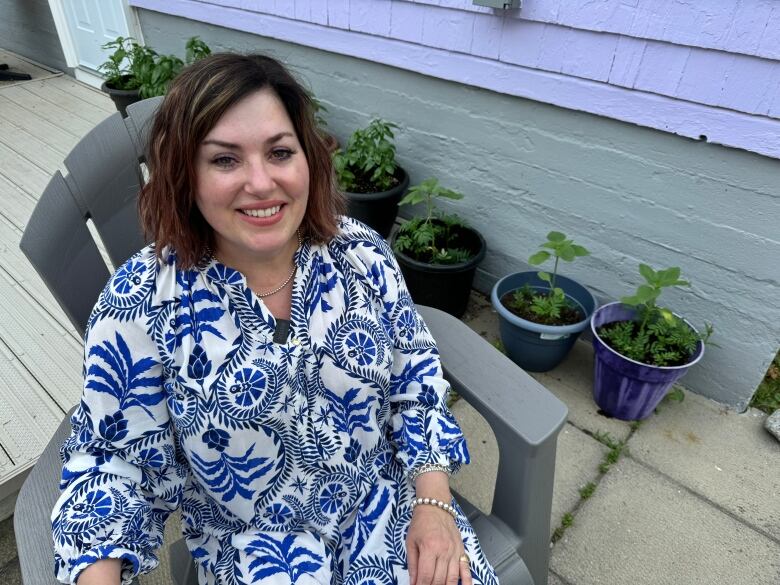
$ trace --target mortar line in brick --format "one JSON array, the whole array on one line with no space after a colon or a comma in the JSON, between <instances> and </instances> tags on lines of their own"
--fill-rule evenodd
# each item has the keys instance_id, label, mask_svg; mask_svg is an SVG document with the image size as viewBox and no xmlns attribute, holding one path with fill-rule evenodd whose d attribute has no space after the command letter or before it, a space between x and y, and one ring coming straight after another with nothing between
<instances>
[{"instance_id":1,"label":"mortar line in brick","mask_svg":"<svg viewBox=\"0 0 780 585\"><path fill-rule=\"evenodd\" d=\"M750 522L727 509L717 502L713 501L660 470L632 456L629 451L625 456L639 465L650 471L659 475L680 488L684 490L706 504L712 507L737 521L757 533L767 538L776 544L780 545L780 539L760 527L756 526Z\"/></svg>"}]
</instances>

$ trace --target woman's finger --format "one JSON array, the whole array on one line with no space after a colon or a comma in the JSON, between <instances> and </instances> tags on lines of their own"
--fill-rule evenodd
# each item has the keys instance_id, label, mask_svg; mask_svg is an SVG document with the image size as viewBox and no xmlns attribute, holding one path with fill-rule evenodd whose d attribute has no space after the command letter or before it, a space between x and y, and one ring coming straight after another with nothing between
<instances>
[{"instance_id":1,"label":"woman's finger","mask_svg":"<svg viewBox=\"0 0 780 585\"><path fill-rule=\"evenodd\" d=\"M461 585L473 585L472 577L471 573L470 562L464 562L459 562L460 577L461 581ZM463 554L467 555L468 553L464 552Z\"/></svg>"},{"instance_id":2,"label":"woman's finger","mask_svg":"<svg viewBox=\"0 0 780 585\"><path fill-rule=\"evenodd\" d=\"M407 562L410 579L410 585L416 585L416 581L418 566L419 551L415 543L407 542Z\"/></svg>"},{"instance_id":3,"label":"woman's finger","mask_svg":"<svg viewBox=\"0 0 780 585\"><path fill-rule=\"evenodd\" d=\"M457 557L453 558L455 559L450 559L448 566L446 581L446 585L458 585L458 581L460 577L460 563Z\"/></svg>"},{"instance_id":4,"label":"woman's finger","mask_svg":"<svg viewBox=\"0 0 780 585\"><path fill-rule=\"evenodd\" d=\"M421 551L418 556L417 571L416 585L433 585L436 566L436 558L429 552Z\"/></svg>"},{"instance_id":5,"label":"woman's finger","mask_svg":"<svg viewBox=\"0 0 780 585\"><path fill-rule=\"evenodd\" d=\"M448 572L449 566L449 558L444 556L436 557L436 566L434 574L433 585L446 585L447 581Z\"/></svg>"}]
</instances>

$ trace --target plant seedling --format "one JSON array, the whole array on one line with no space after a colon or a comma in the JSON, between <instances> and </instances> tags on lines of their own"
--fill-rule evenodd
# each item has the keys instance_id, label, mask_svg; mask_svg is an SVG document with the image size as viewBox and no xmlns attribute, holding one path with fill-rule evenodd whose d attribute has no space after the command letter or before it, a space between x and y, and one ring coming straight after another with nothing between
<instances>
[{"instance_id":1,"label":"plant seedling","mask_svg":"<svg viewBox=\"0 0 780 585\"><path fill-rule=\"evenodd\" d=\"M346 149L334 152L333 159L337 180L341 189L350 192L365 193L387 191L397 183L395 176L396 170L394 136L393 129L399 128L396 124L380 119L373 119L366 128L356 130L349 139Z\"/></svg>"},{"instance_id":2,"label":"plant seedling","mask_svg":"<svg viewBox=\"0 0 780 585\"><path fill-rule=\"evenodd\" d=\"M634 295L620 298L622 303L636 309L640 321L624 321L607 324L599 328L598 333L613 349L628 358L647 364L659 366L678 366L687 363L694 351L699 341L707 343L713 332L712 324L705 324L705 331L702 335L672 313L668 308L657 306L656 301L665 289L678 286L691 286L688 281L680 279L681 270L678 266L656 271L647 264L639 264L639 271L645 282L638 287Z\"/></svg>"},{"instance_id":3,"label":"plant seedling","mask_svg":"<svg viewBox=\"0 0 780 585\"><path fill-rule=\"evenodd\" d=\"M426 216L410 219L400 230L394 244L394 249L419 261L434 264L453 264L466 261L473 255L471 251L457 245L459 235L457 228L466 225L458 216L441 214L436 208L435 202L439 199L461 200L464 194L441 186L436 178L430 178L411 188L398 205L408 205L425 204Z\"/></svg>"},{"instance_id":4,"label":"plant seedling","mask_svg":"<svg viewBox=\"0 0 780 585\"><path fill-rule=\"evenodd\" d=\"M519 312L521 316L543 324L561 324L578 321L583 317L578 310L571 306L567 300L564 292L560 287L556 287L556 280L559 261L572 262L577 258L589 255L589 251L583 246L576 244L562 233L557 231L552 231L547 234L547 241L540 245L542 249L533 254L528 260L529 264L536 266L540 265L554 257L554 264L552 274L546 271L537 272L538 277L549 284L549 291L545 293L534 292L530 287L525 287L514 292L510 300L510 307Z\"/></svg>"}]
</instances>

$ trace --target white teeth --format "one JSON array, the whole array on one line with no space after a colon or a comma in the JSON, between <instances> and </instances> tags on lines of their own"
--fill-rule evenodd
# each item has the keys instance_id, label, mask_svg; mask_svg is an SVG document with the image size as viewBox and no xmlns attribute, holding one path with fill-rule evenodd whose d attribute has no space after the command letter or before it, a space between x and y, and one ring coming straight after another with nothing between
<instances>
[{"instance_id":1,"label":"white teeth","mask_svg":"<svg viewBox=\"0 0 780 585\"><path fill-rule=\"evenodd\" d=\"M240 210L245 214L250 216L259 218L264 217L270 217L278 213L282 206L276 206L261 210L260 209L250 210Z\"/></svg>"}]
</instances>

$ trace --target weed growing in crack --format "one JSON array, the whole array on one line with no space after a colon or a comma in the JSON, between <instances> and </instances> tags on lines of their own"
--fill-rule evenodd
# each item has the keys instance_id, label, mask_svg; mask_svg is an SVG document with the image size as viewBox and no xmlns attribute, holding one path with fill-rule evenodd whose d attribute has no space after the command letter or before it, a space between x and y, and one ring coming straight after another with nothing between
<instances>
[{"instance_id":1,"label":"weed growing in crack","mask_svg":"<svg viewBox=\"0 0 780 585\"><path fill-rule=\"evenodd\" d=\"M594 482L589 482L579 490L580 497L584 500L591 497L595 491L597 486Z\"/></svg>"}]
</instances>

